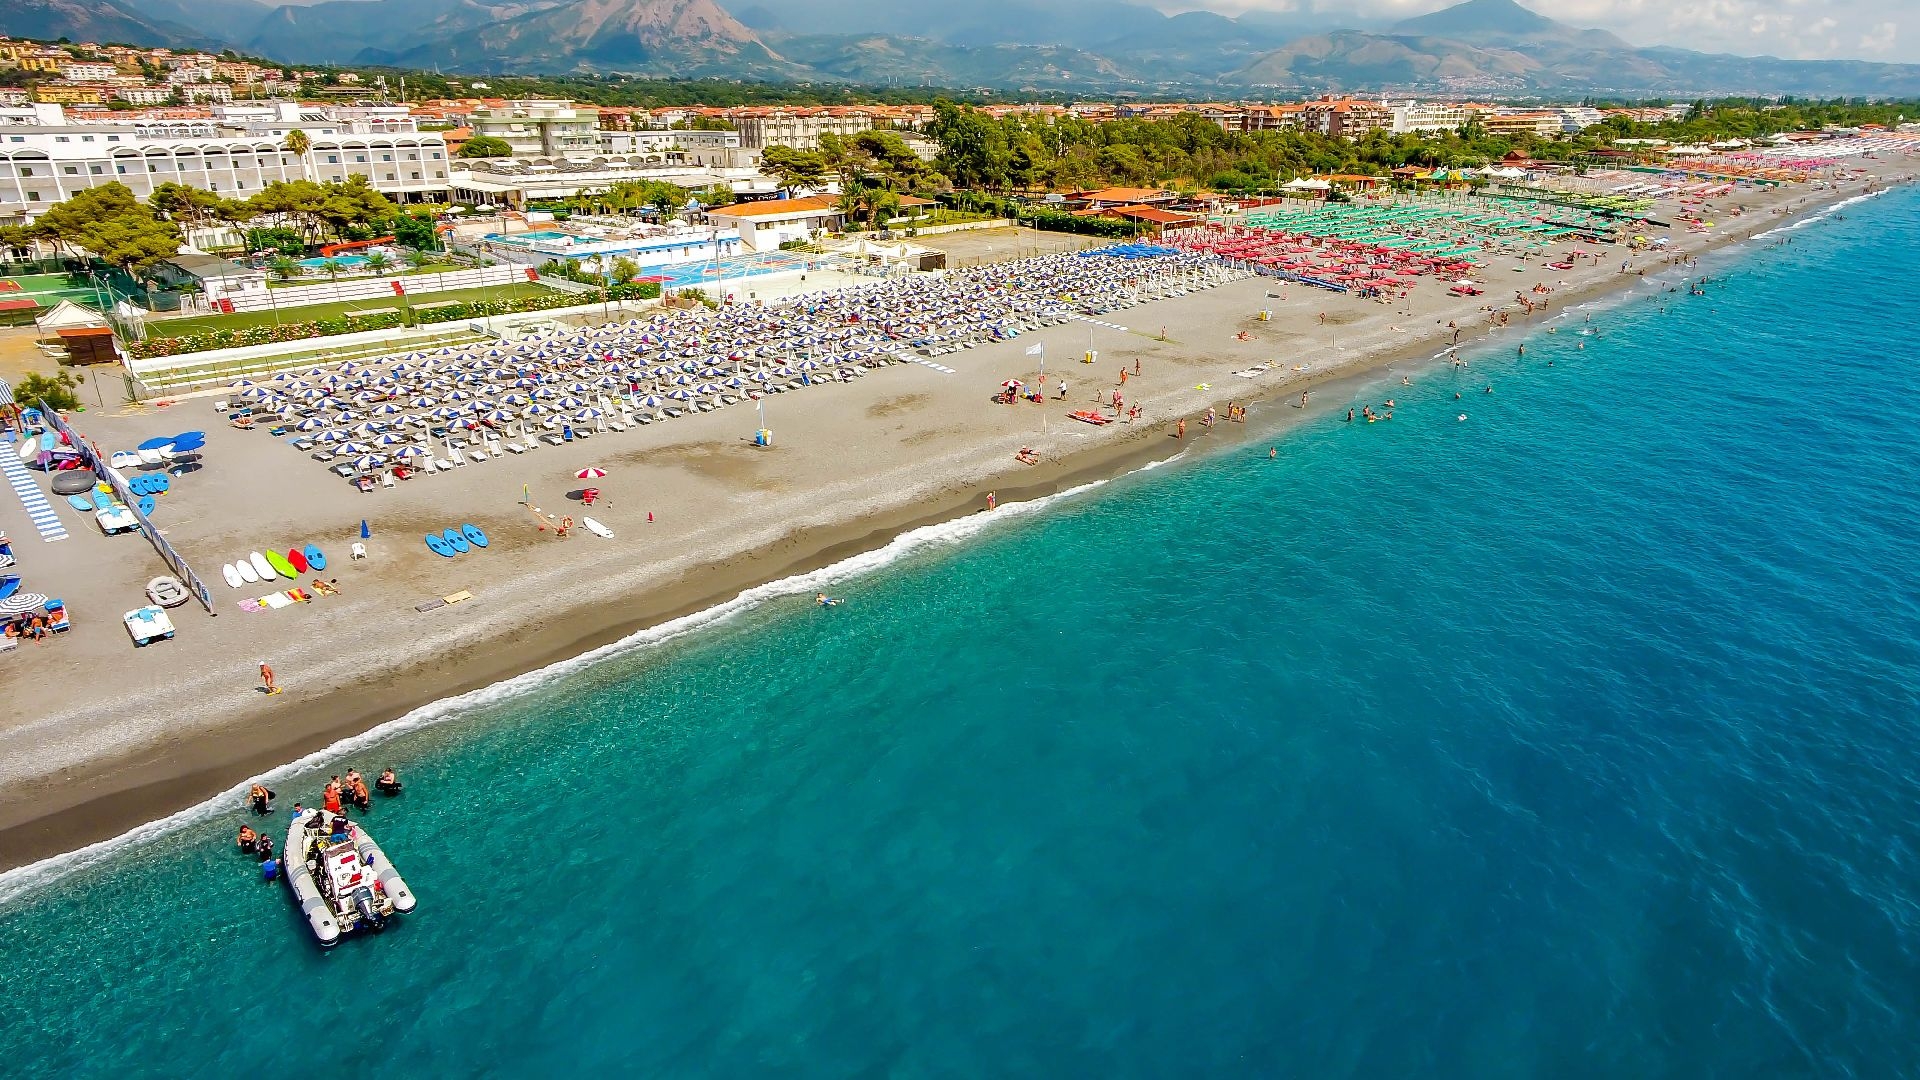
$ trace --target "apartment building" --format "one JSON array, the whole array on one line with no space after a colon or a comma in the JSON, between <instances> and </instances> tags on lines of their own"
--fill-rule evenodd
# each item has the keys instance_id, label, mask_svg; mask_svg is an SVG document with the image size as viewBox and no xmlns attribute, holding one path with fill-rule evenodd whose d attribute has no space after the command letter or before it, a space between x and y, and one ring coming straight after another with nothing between
<instances>
[{"instance_id":1,"label":"apartment building","mask_svg":"<svg viewBox=\"0 0 1920 1080\"><path fill-rule=\"evenodd\" d=\"M1474 104L1443 102L1422 102L1410 100L1388 106L1391 114L1391 130L1395 133L1442 133L1457 130L1474 118L1491 112L1489 107Z\"/></svg>"},{"instance_id":2,"label":"apartment building","mask_svg":"<svg viewBox=\"0 0 1920 1080\"><path fill-rule=\"evenodd\" d=\"M1563 130L1562 118L1557 110L1499 110L1480 119L1488 134L1501 135L1530 134L1549 137L1559 136Z\"/></svg>"},{"instance_id":3,"label":"apartment building","mask_svg":"<svg viewBox=\"0 0 1920 1080\"><path fill-rule=\"evenodd\" d=\"M118 69L111 63L83 61L70 61L60 68L61 77L69 82L80 83L107 81L119 75Z\"/></svg>"},{"instance_id":4,"label":"apartment building","mask_svg":"<svg viewBox=\"0 0 1920 1080\"><path fill-rule=\"evenodd\" d=\"M728 110L727 118L736 128L742 149L761 150L771 146L783 146L803 150L819 149L821 135L851 136L878 126L871 110L855 108L752 107Z\"/></svg>"},{"instance_id":5,"label":"apartment building","mask_svg":"<svg viewBox=\"0 0 1920 1080\"><path fill-rule=\"evenodd\" d=\"M508 101L500 105L488 105L472 113L470 122L475 138L490 137L507 142L515 158L589 159L601 152L598 110L591 106L576 106L568 100L526 99Z\"/></svg>"},{"instance_id":6,"label":"apartment building","mask_svg":"<svg viewBox=\"0 0 1920 1080\"><path fill-rule=\"evenodd\" d=\"M1374 130L1391 128L1393 121L1392 111L1381 102L1358 99L1326 97L1303 103L1298 127L1333 137L1356 139Z\"/></svg>"}]
</instances>

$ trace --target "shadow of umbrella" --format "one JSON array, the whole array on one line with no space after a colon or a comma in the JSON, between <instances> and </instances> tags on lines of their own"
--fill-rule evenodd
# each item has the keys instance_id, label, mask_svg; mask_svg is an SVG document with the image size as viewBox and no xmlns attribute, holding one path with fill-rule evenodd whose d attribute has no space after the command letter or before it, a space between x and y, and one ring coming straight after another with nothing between
<instances>
[{"instance_id":1,"label":"shadow of umbrella","mask_svg":"<svg viewBox=\"0 0 1920 1080\"><path fill-rule=\"evenodd\" d=\"M177 477L200 471L203 466L197 459L178 463L169 470L171 474Z\"/></svg>"}]
</instances>

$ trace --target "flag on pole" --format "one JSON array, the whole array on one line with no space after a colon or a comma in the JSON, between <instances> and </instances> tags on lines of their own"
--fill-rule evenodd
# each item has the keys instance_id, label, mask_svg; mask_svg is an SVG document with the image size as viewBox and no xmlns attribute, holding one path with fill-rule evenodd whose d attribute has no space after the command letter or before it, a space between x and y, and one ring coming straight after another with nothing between
<instances>
[{"instance_id":1,"label":"flag on pole","mask_svg":"<svg viewBox=\"0 0 1920 1080\"><path fill-rule=\"evenodd\" d=\"M1044 343L1037 343L1026 348L1026 355L1033 356L1043 356L1044 348Z\"/></svg>"}]
</instances>

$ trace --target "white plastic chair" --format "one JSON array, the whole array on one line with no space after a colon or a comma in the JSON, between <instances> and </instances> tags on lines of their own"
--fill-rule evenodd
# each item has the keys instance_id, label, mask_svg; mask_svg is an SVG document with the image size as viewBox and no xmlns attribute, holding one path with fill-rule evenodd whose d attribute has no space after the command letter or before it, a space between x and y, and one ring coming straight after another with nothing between
<instances>
[{"instance_id":1,"label":"white plastic chair","mask_svg":"<svg viewBox=\"0 0 1920 1080\"><path fill-rule=\"evenodd\" d=\"M351 546L351 550L350 559L367 559L368 555L365 545L359 542L354 542Z\"/></svg>"}]
</instances>

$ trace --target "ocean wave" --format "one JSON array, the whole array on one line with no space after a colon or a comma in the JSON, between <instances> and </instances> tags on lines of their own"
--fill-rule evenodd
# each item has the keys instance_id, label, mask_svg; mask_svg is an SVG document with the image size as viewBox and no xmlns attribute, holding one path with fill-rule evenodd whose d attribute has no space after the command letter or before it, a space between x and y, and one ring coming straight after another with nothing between
<instances>
[{"instance_id":1,"label":"ocean wave","mask_svg":"<svg viewBox=\"0 0 1920 1080\"><path fill-rule=\"evenodd\" d=\"M655 647L720 623L772 601L809 594L878 571L925 550L958 544L1006 521L1028 517L1058 503L1109 485L1113 479L1100 479L1029 500L1000 504L994 513L975 513L905 531L884 545L815 570L755 586L709 608L661 623L581 654L466 693L428 703L394 719L237 784L201 802L108 839L0 873L0 906L140 846L238 811L254 781L272 786L409 733L459 719L472 711L539 690L603 661ZM1142 474L1178 459L1185 454L1147 463L1132 472Z\"/></svg>"},{"instance_id":2,"label":"ocean wave","mask_svg":"<svg viewBox=\"0 0 1920 1080\"><path fill-rule=\"evenodd\" d=\"M1881 196L1887 193L1892 188L1883 188L1839 201L1815 212L1750 237L1747 243L1764 239L1777 234L1794 231L1830 217L1848 206Z\"/></svg>"}]
</instances>

